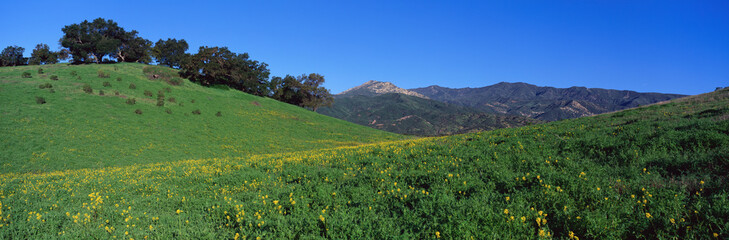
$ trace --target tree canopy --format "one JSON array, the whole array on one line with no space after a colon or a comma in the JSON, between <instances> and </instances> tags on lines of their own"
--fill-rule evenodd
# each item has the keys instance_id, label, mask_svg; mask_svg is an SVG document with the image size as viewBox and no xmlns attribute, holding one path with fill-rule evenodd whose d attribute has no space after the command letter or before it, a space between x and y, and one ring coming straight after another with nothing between
<instances>
[{"instance_id":1,"label":"tree canopy","mask_svg":"<svg viewBox=\"0 0 729 240\"><path fill-rule=\"evenodd\" d=\"M184 60L187 56L186 52L188 48L187 42L183 39L178 40L176 39L169 38L166 40L161 40L157 41L151 51L151 55L160 63L158 64L166 65L175 68L180 68Z\"/></svg>"},{"instance_id":2,"label":"tree canopy","mask_svg":"<svg viewBox=\"0 0 729 240\"><path fill-rule=\"evenodd\" d=\"M25 48L17 46L7 46L0 54L0 66L13 66L24 65L28 62L23 56Z\"/></svg>"},{"instance_id":3,"label":"tree canopy","mask_svg":"<svg viewBox=\"0 0 729 240\"><path fill-rule=\"evenodd\" d=\"M252 94L265 97L268 93L267 87L270 72L267 68L268 64L249 59L248 53L239 54L233 53L226 47L208 47L204 46L199 48L198 53L188 56L181 67L181 74L182 76L206 86L221 84Z\"/></svg>"},{"instance_id":4,"label":"tree canopy","mask_svg":"<svg viewBox=\"0 0 729 240\"><path fill-rule=\"evenodd\" d=\"M61 30L64 34L59 42L64 47L69 49L74 62L79 63L93 62L97 63L101 63L106 56L125 62L139 62L148 63L152 61L149 55L152 43L150 41L137 36L138 32L134 30L127 32L114 21L98 18L90 22L86 20L78 24L67 25Z\"/></svg>"},{"instance_id":5,"label":"tree canopy","mask_svg":"<svg viewBox=\"0 0 729 240\"><path fill-rule=\"evenodd\" d=\"M53 64L59 62L59 53L51 51L49 45L40 43L42 44L37 44L35 48L31 54L28 64L30 65Z\"/></svg>"}]
</instances>

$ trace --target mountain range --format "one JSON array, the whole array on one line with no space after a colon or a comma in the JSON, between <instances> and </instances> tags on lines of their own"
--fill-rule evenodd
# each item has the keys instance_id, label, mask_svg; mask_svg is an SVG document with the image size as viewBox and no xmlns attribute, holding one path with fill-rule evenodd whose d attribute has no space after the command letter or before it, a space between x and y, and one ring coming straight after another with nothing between
<instances>
[{"instance_id":1,"label":"mountain range","mask_svg":"<svg viewBox=\"0 0 729 240\"><path fill-rule=\"evenodd\" d=\"M542 87L525 83L510 83L502 82L494 85L478 88L448 88L435 85L423 88L407 89L400 88L389 82L369 81L361 85L347 90L335 96L335 103L330 107L319 108L319 113L362 125L397 133L426 136L447 135L509 127L515 127L547 121L554 121L581 117L616 111L669 100L685 96L677 94L641 93L633 91L578 87L562 88Z\"/></svg>"}]
</instances>

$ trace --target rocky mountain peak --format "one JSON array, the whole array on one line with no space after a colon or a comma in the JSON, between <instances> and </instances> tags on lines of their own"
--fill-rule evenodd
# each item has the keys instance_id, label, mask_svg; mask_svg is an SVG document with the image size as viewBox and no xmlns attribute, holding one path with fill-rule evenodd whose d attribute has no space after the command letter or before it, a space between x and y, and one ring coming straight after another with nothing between
<instances>
[{"instance_id":1,"label":"rocky mountain peak","mask_svg":"<svg viewBox=\"0 0 729 240\"><path fill-rule=\"evenodd\" d=\"M427 99L429 98L419 93L401 88L389 82L385 82L370 80L359 86L351 88L342 92L336 95L341 96L354 96L358 95L371 96L375 96L390 93L398 93Z\"/></svg>"}]
</instances>

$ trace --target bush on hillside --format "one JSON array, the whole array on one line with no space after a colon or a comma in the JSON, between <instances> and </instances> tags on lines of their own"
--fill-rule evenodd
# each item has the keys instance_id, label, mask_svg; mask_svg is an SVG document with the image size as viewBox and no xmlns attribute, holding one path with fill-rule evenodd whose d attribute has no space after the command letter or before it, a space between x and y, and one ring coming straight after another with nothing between
<instances>
[{"instance_id":1,"label":"bush on hillside","mask_svg":"<svg viewBox=\"0 0 729 240\"><path fill-rule=\"evenodd\" d=\"M132 105L136 104L136 99L134 98L130 98L126 100L126 104Z\"/></svg>"},{"instance_id":2,"label":"bush on hillside","mask_svg":"<svg viewBox=\"0 0 729 240\"><path fill-rule=\"evenodd\" d=\"M46 100L42 97L36 97L36 103L39 104L45 104L46 102Z\"/></svg>"},{"instance_id":3,"label":"bush on hillside","mask_svg":"<svg viewBox=\"0 0 729 240\"><path fill-rule=\"evenodd\" d=\"M105 95L104 91L103 90L99 90L99 95L101 96Z\"/></svg>"},{"instance_id":4,"label":"bush on hillside","mask_svg":"<svg viewBox=\"0 0 729 240\"><path fill-rule=\"evenodd\" d=\"M93 92L91 86L88 84L84 84L82 88L85 93L91 94Z\"/></svg>"},{"instance_id":5,"label":"bush on hillside","mask_svg":"<svg viewBox=\"0 0 729 240\"><path fill-rule=\"evenodd\" d=\"M191 112L196 115L200 115L201 113L202 112L198 109L195 110Z\"/></svg>"},{"instance_id":6,"label":"bush on hillside","mask_svg":"<svg viewBox=\"0 0 729 240\"><path fill-rule=\"evenodd\" d=\"M106 73L102 70L98 70L97 73L98 77L101 78L109 78L110 76L110 74Z\"/></svg>"},{"instance_id":7,"label":"bush on hillside","mask_svg":"<svg viewBox=\"0 0 729 240\"><path fill-rule=\"evenodd\" d=\"M51 75L50 78L52 80L58 80L58 76L56 75Z\"/></svg>"},{"instance_id":8,"label":"bush on hillside","mask_svg":"<svg viewBox=\"0 0 729 240\"><path fill-rule=\"evenodd\" d=\"M133 112L140 115L142 114L142 113L141 109L137 109Z\"/></svg>"},{"instance_id":9,"label":"bush on hillside","mask_svg":"<svg viewBox=\"0 0 729 240\"><path fill-rule=\"evenodd\" d=\"M129 86L129 89L136 89L136 85L133 83L132 82Z\"/></svg>"},{"instance_id":10,"label":"bush on hillside","mask_svg":"<svg viewBox=\"0 0 729 240\"><path fill-rule=\"evenodd\" d=\"M215 116L220 117L222 116L222 114L219 110L215 115Z\"/></svg>"},{"instance_id":11,"label":"bush on hillside","mask_svg":"<svg viewBox=\"0 0 729 240\"><path fill-rule=\"evenodd\" d=\"M72 70L70 73L71 76L77 76L77 71L76 70Z\"/></svg>"},{"instance_id":12,"label":"bush on hillside","mask_svg":"<svg viewBox=\"0 0 729 240\"><path fill-rule=\"evenodd\" d=\"M149 90L145 90L144 93L145 96L152 97L153 95L154 94L150 91Z\"/></svg>"},{"instance_id":13,"label":"bush on hillside","mask_svg":"<svg viewBox=\"0 0 729 240\"><path fill-rule=\"evenodd\" d=\"M176 98L172 97L171 97L167 99L169 100L168 101L172 103L176 103Z\"/></svg>"},{"instance_id":14,"label":"bush on hillside","mask_svg":"<svg viewBox=\"0 0 729 240\"><path fill-rule=\"evenodd\" d=\"M117 77L116 80L117 81L122 81L122 78L121 77Z\"/></svg>"},{"instance_id":15,"label":"bush on hillside","mask_svg":"<svg viewBox=\"0 0 729 240\"><path fill-rule=\"evenodd\" d=\"M23 72L21 76L23 77L21 78L30 78L32 77L30 72Z\"/></svg>"},{"instance_id":16,"label":"bush on hillside","mask_svg":"<svg viewBox=\"0 0 729 240\"><path fill-rule=\"evenodd\" d=\"M45 84L40 84L39 87L40 89L51 88L52 88L52 84L48 83L43 83Z\"/></svg>"},{"instance_id":17,"label":"bush on hillside","mask_svg":"<svg viewBox=\"0 0 729 240\"><path fill-rule=\"evenodd\" d=\"M104 81L106 82L103 82L103 86L106 87L111 87L111 85L108 81Z\"/></svg>"},{"instance_id":18,"label":"bush on hillside","mask_svg":"<svg viewBox=\"0 0 729 240\"><path fill-rule=\"evenodd\" d=\"M44 72L45 71L41 68L38 68L37 72L39 73L37 74L43 74Z\"/></svg>"},{"instance_id":19,"label":"bush on hillside","mask_svg":"<svg viewBox=\"0 0 729 240\"><path fill-rule=\"evenodd\" d=\"M165 110L166 113L171 114L172 114L172 113L171 109L167 108Z\"/></svg>"}]
</instances>

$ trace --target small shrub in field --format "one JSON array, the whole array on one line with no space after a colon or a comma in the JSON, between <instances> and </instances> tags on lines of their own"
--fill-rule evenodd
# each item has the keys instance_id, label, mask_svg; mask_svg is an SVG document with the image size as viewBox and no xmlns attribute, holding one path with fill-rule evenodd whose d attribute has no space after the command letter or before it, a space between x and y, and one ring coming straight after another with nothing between
<instances>
[{"instance_id":1,"label":"small shrub in field","mask_svg":"<svg viewBox=\"0 0 729 240\"><path fill-rule=\"evenodd\" d=\"M74 70L70 72L70 75L73 76L77 76L77 71Z\"/></svg>"},{"instance_id":2,"label":"small shrub in field","mask_svg":"<svg viewBox=\"0 0 729 240\"><path fill-rule=\"evenodd\" d=\"M30 78L32 77L30 72L23 72L22 74L22 78Z\"/></svg>"},{"instance_id":3,"label":"small shrub in field","mask_svg":"<svg viewBox=\"0 0 729 240\"><path fill-rule=\"evenodd\" d=\"M200 115L201 113L202 112L198 109L195 110L191 112L196 115Z\"/></svg>"},{"instance_id":4,"label":"small shrub in field","mask_svg":"<svg viewBox=\"0 0 729 240\"><path fill-rule=\"evenodd\" d=\"M56 75L51 75L50 78L52 80L58 80L58 76Z\"/></svg>"},{"instance_id":5,"label":"small shrub in field","mask_svg":"<svg viewBox=\"0 0 729 240\"><path fill-rule=\"evenodd\" d=\"M51 88L52 88L52 84L48 83L43 83L45 84L40 84L39 87L40 89Z\"/></svg>"},{"instance_id":6,"label":"small shrub in field","mask_svg":"<svg viewBox=\"0 0 729 240\"><path fill-rule=\"evenodd\" d=\"M37 72L39 73L37 74L43 74L44 72L45 71L41 68L38 68Z\"/></svg>"},{"instance_id":7,"label":"small shrub in field","mask_svg":"<svg viewBox=\"0 0 729 240\"><path fill-rule=\"evenodd\" d=\"M215 115L215 116L220 117L222 116L222 114L219 110Z\"/></svg>"},{"instance_id":8,"label":"small shrub in field","mask_svg":"<svg viewBox=\"0 0 729 240\"><path fill-rule=\"evenodd\" d=\"M132 83L129 85L129 89L136 89L136 85Z\"/></svg>"},{"instance_id":9,"label":"small shrub in field","mask_svg":"<svg viewBox=\"0 0 729 240\"><path fill-rule=\"evenodd\" d=\"M192 98L191 103L195 103L195 100L193 99Z\"/></svg>"},{"instance_id":10,"label":"small shrub in field","mask_svg":"<svg viewBox=\"0 0 729 240\"><path fill-rule=\"evenodd\" d=\"M51 93L55 93L55 90L51 88L49 91Z\"/></svg>"},{"instance_id":11,"label":"small shrub in field","mask_svg":"<svg viewBox=\"0 0 729 240\"><path fill-rule=\"evenodd\" d=\"M118 91L114 91L114 94L117 96L119 96L120 93Z\"/></svg>"},{"instance_id":12,"label":"small shrub in field","mask_svg":"<svg viewBox=\"0 0 729 240\"><path fill-rule=\"evenodd\" d=\"M178 77L175 77L170 80L169 81L168 83L175 86L179 86L182 85L183 81L182 79Z\"/></svg>"},{"instance_id":13,"label":"small shrub in field","mask_svg":"<svg viewBox=\"0 0 729 240\"><path fill-rule=\"evenodd\" d=\"M133 105L136 103L136 99L134 98L130 98L126 100L126 104Z\"/></svg>"},{"instance_id":14,"label":"small shrub in field","mask_svg":"<svg viewBox=\"0 0 729 240\"><path fill-rule=\"evenodd\" d=\"M82 79L81 76L77 76L76 78L77 80L81 80Z\"/></svg>"},{"instance_id":15,"label":"small shrub in field","mask_svg":"<svg viewBox=\"0 0 729 240\"><path fill-rule=\"evenodd\" d=\"M92 93L92 89L90 85L88 84L84 84L82 88L84 92L91 94Z\"/></svg>"},{"instance_id":16,"label":"small shrub in field","mask_svg":"<svg viewBox=\"0 0 729 240\"><path fill-rule=\"evenodd\" d=\"M145 90L144 93L145 96L152 97L153 95L154 94L150 91L149 90Z\"/></svg>"},{"instance_id":17,"label":"small shrub in field","mask_svg":"<svg viewBox=\"0 0 729 240\"><path fill-rule=\"evenodd\" d=\"M114 71L118 71L118 67L116 66L114 66Z\"/></svg>"},{"instance_id":18,"label":"small shrub in field","mask_svg":"<svg viewBox=\"0 0 729 240\"><path fill-rule=\"evenodd\" d=\"M111 85L108 81L104 81L106 82L103 82L103 86L106 87L111 87Z\"/></svg>"},{"instance_id":19,"label":"small shrub in field","mask_svg":"<svg viewBox=\"0 0 729 240\"><path fill-rule=\"evenodd\" d=\"M171 109L167 108L166 110L165 108L165 112L169 114L173 114L172 113Z\"/></svg>"},{"instance_id":20,"label":"small shrub in field","mask_svg":"<svg viewBox=\"0 0 729 240\"><path fill-rule=\"evenodd\" d=\"M176 103L176 99L174 97L170 97L169 99L168 97L168 101L172 103Z\"/></svg>"},{"instance_id":21,"label":"small shrub in field","mask_svg":"<svg viewBox=\"0 0 729 240\"><path fill-rule=\"evenodd\" d=\"M160 92L159 90L157 98L157 104L155 105L160 106L164 106L165 95L164 94L161 90Z\"/></svg>"},{"instance_id":22,"label":"small shrub in field","mask_svg":"<svg viewBox=\"0 0 729 240\"><path fill-rule=\"evenodd\" d=\"M111 76L107 73L106 73L102 70L98 70L97 73L98 77L101 78L108 78Z\"/></svg>"},{"instance_id":23,"label":"small shrub in field","mask_svg":"<svg viewBox=\"0 0 729 240\"><path fill-rule=\"evenodd\" d=\"M140 115L142 114L142 113L141 109L137 109L133 112Z\"/></svg>"},{"instance_id":24,"label":"small shrub in field","mask_svg":"<svg viewBox=\"0 0 729 240\"><path fill-rule=\"evenodd\" d=\"M122 78L121 77L117 77L116 80L117 81L122 81Z\"/></svg>"},{"instance_id":25,"label":"small shrub in field","mask_svg":"<svg viewBox=\"0 0 729 240\"><path fill-rule=\"evenodd\" d=\"M46 100L42 97L36 97L36 103L39 104L45 104L46 102Z\"/></svg>"},{"instance_id":26,"label":"small shrub in field","mask_svg":"<svg viewBox=\"0 0 729 240\"><path fill-rule=\"evenodd\" d=\"M182 106L184 106L184 104L185 103L181 102L177 105Z\"/></svg>"},{"instance_id":27,"label":"small shrub in field","mask_svg":"<svg viewBox=\"0 0 729 240\"><path fill-rule=\"evenodd\" d=\"M105 95L104 91L103 90L99 90L99 95L101 96Z\"/></svg>"}]
</instances>

